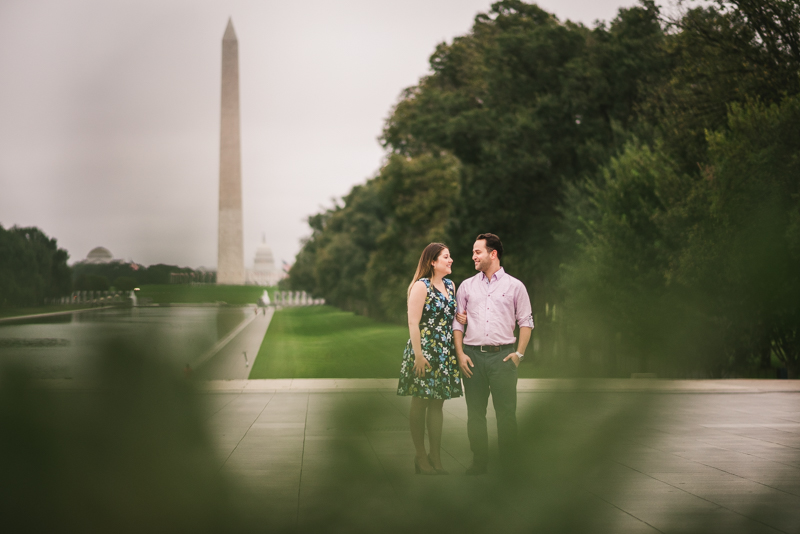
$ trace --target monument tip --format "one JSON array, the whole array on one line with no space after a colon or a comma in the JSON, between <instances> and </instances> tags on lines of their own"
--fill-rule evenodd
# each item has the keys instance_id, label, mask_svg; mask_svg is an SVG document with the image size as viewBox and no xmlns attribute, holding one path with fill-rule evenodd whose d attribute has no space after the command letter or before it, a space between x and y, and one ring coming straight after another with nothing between
<instances>
[{"instance_id":1,"label":"monument tip","mask_svg":"<svg viewBox=\"0 0 800 534\"><path fill-rule=\"evenodd\" d=\"M232 18L229 18L228 22L223 38L223 40L237 40L237 39L233 26L232 22Z\"/></svg>"}]
</instances>

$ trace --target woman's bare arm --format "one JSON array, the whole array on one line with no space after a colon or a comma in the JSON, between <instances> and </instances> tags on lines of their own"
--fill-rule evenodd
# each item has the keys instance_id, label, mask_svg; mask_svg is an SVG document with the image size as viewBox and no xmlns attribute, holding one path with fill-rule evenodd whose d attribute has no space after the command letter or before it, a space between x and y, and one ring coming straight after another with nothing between
<instances>
[{"instance_id":1,"label":"woman's bare arm","mask_svg":"<svg viewBox=\"0 0 800 534\"><path fill-rule=\"evenodd\" d=\"M424 282L418 280L412 287L408 300L408 324L410 337L415 357L414 370L416 377L422 377L425 373L425 369L432 368L424 356L421 347L421 337L419 325L422 316L427 294L427 288Z\"/></svg>"}]
</instances>

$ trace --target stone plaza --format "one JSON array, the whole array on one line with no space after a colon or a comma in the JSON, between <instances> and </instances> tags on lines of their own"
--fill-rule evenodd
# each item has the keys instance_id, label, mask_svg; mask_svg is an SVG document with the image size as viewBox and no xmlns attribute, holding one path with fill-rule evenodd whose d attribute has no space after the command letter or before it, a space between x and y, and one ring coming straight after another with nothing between
<instances>
[{"instance_id":1,"label":"stone plaza","mask_svg":"<svg viewBox=\"0 0 800 534\"><path fill-rule=\"evenodd\" d=\"M241 486L243 508L265 527L311 529L327 521L340 522L343 530L380 531L382 525L444 524L461 531L489 532L494 523L509 531L534 531L536 527L572 525L582 532L707 532L736 533L799 532L800 520L800 384L792 381L739 380L699 381L600 380L584 382L557 380L519 380L520 414L547 411L585 395L584 413L543 420L542 428L529 428L540 457L532 465L539 469L520 472L521 479L504 480L495 465L488 476L465 477L464 470L472 460L466 436L466 406L462 399L446 401L442 461L450 476L414 476L412 461L414 450L407 430L409 399L395 396L396 380L257 380L208 382L204 387L211 412L208 421L220 455L220 468ZM620 442L602 439L598 433L614 421L602 418L609 407L642 402L652 402L643 420L629 421L636 426L622 430ZM337 406L372 413L362 425L337 416ZM590 461L583 461L590 452L574 445L583 439L585 448L602 448ZM605 422L598 426L580 424L586 418ZM567 522L560 514L575 514Z\"/></svg>"},{"instance_id":2,"label":"stone plaza","mask_svg":"<svg viewBox=\"0 0 800 534\"><path fill-rule=\"evenodd\" d=\"M246 315L239 325L199 356L191 379L202 414L202 426L212 452L202 465L212 464L233 493L237 514L258 531L347 532L404 531L424 525L441 532L701 532L740 533L797 532L800 525L800 380L520 379L518 387L522 451L518 467L511 475L502 471L494 448L489 474L470 478L463 473L472 460L466 433L466 408L463 397L445 402L443 462L449 476L416 476L412 465L414 452L408 428L409 398L396 396L397 379L300 379L246 380L256 356L270 358L269 347L261 346L275 308L269 307ZM82 346L67 332L110 327L111 310L104 315L64 325L32 324L7 331L10 336L43 335L54 327L53 336L67 338L67 346L13 349L36 366ZM51 379L40 379L38 388L54 396L56 405L101 394L104 385L90 382L91 374L74 373L73 379L58 378L61 369L54 366ZM206 308L144 308L127 319L132 328L158 318L179 327ZM303 295L285 294L278 298L287 305L300 305ZM488 409L491 446L496 443L493 409ZM165 438L161 434L138 436L144 443ZM119 413L121 429L129 425ZM80 447L92 445L82 438Z\"/></svg>"}]
</instances>

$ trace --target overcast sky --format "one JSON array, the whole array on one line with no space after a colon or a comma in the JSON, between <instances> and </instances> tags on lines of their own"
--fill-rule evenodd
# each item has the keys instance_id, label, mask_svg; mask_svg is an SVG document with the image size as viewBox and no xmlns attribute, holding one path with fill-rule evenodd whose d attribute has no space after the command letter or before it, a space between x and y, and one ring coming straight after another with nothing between
<instances>
[{"instance_id":1,"label":"overcast sky","mask_svg":"<svg viewBox=\"0 0 800 534\"><path fill-rule=\"evenodd\" d=\"M216 2L192 0L3 0L0 4L0 225L37 226L70 252L71 262L83 259L94 246L106 246L115 257L146 264L167 263L193 267L216 267L221 38L230 15L239 39L245 264L249 268L263 232L277 259L292 262L308 229L304 220L376 173L386 153L377 142L384 121L401 92L428 72L428 58L437 44L468 32L477 13L488 11L492 0L308 0L300 2L265 0ZM592 26L595 20L611 20L620 6L633 6L636 0L542 0L539 5L560 17Z\"/></svg>"}]
</instances>

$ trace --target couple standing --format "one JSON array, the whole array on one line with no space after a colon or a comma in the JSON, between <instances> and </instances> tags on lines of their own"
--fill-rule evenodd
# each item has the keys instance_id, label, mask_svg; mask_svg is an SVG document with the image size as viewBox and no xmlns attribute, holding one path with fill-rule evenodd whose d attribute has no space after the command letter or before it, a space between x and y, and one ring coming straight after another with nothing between
<instances>
[{"instance_id":1,"label":"couple standing","mask_svg":"<svg viewBox=\"0 0 800 534\"><path fill-rule=\"evenodd\" d=\"M416 452L414 463L417 474L445 474L440 457L444 401L465 394L468 412L468 434L474 462L465 472L471 476L487 472L488 457L487 404L491 393L496 414L499 452L504 463L511 464L516 456L516 402L517 368L524 355L533 327L530 301L525 286L518 280L505 273L500 264L504 246L495 234L485 233L478 236L473 246L472 258L478 274L464 281L456 292L454 282L444 277L451 273L452 259L447 246L433 242L423 250L416 272L408 291L408 320L410 337L404 352L397 395L411 396L410 429ZM424 436L427 425L431 453L426 452ZM519 342L515 351L514 325L519 325Z\"/></svg>"}]
</instances>

